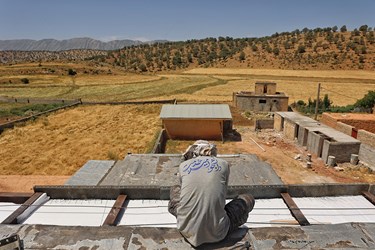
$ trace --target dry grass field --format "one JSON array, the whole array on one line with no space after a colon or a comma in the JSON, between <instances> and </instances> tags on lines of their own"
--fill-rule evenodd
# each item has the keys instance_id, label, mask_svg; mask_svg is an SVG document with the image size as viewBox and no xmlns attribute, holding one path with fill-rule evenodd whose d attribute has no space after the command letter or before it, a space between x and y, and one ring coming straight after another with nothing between
<instances>
[{"instance_id":1,"label":"dry grass field","mask_svg":"<svg viewBox=\"0 0 375 250\"><path fill-rule=\"evenodd\" d=\"M83 106L66 110L62 110L52 115L43 117L36 120L10 130L6 130L0 137L0 173L7 175L12 175L16 174L27 175L71 175L89 160L123 159L127 152L138 153L144 153L148 148L154 146L152 141L160 126L158 116L160 109L160 105L137 105L103 106Z\"/></svg>"},{"instance_id":2,"label":"dry grass field","mask_svg":"<svg viewBox=\"0 0 375 250\"><path fill-rule=\"evenodd\" d=\"M362 97L370 90L375 90L375 71L341 71L293 70L257 69L201 68L189 70L179 74L167 74L153 75L126 73L116 68L100 67L100 72L96 75L96 68L90 64L64 65L50 63L41 67L36 64L5 66L0 66L0 87L1 95L17 97L81 99L85 101L118 101L164 99L171 99L175 98L180 101L197 102L232 102L232 93L238 91L253 91L255 81L275 81L277 85L277 91L286 93L289 97L289 103L300 100L307 101L309 97L316 98L317 84L322 83L321 96L327 93L335 106L351 104ZM74 68L78 75L72 76L67 75L67 68ZM23 78L29 78L30 84L24 84L19 81ZM48 73L47 69L53 69L55 73Z\"/></svg>"}]
</instances>

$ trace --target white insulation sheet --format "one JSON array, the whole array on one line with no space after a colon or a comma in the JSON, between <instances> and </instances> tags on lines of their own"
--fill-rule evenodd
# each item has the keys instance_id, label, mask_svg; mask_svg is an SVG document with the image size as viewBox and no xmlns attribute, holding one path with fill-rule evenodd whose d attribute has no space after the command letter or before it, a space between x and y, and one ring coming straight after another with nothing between
<instances>
[{"instance_id":1,"label":"white insulation sheet","mask_svg":"<svg viewBox=\"0 0 375 250\"><path fill-rule=\"evenodd\" d=\"M375 223L375 208L364 196L338 196L336 197L313 197L293 198L296 204L311 224L335 224L353 222L358 222Z\"/></svg>"},{"instance_id":2,"label":"white insulation sheet","mask_svg":"<svg viewBox=\"0 0 375 250\"><path fill-rule=\"evenodd\" d=\"M51 199L44 204L31 214L23 224L39 224L48 225L81 226L101 226L115 202L115 200L75 200L55 199Z\"/></svg>"},{"instance_id":3,"label":"white insulation sheet","mask_svg":"<svg viewBox=\"0 0 375 250\"><path fill-rule=\"evenodd\" d=\"M147 227L176 227L176 218L168 212L168 200L130 200L125 210L124 215L119 224L120 225ZM298 225L298 223L290 213L282 199L257 199L253 210L249 215L247 222L243 227L268 227L275 226ZM230 202L230 199L225 202Z\"/></svg>"},{"instance_id":4,"label":"white insulation sheet","mask_svg":"<svg viewBox=\"0 0 375 250\"><path fill-rule=\"evenodd\" d=\"M123 216L118 225L123 225L145 227L169 227L176 228L176 218L168 212L168 204L169 200L129 200Z\"/></svg>"},{"instance_id":5,"label":"white insulation sheet","mask_svg":"<svg viewBox=\"0 0 375 250\"><path fill-rule=\"evenodd\" d=\"M251 228L258 227L268 227L291 226L299 226L298 222L295 219L291 214L287 206L284 201L280 198L273 199L255 199L255 205L253 209L249 214L248 221L242 226L245 227Z\"/></svg>"},{"instance_id":6,"label":"white insulation sheet","mask_svg":"<svg viewBox=\"0 0 375 250\"><path fill-rule=\"evenodd\" d=\"M20 207L20 204L16 204L11 202L0 202L0 224L3 221L16 210Z\"/></svg>"}]
</instances>

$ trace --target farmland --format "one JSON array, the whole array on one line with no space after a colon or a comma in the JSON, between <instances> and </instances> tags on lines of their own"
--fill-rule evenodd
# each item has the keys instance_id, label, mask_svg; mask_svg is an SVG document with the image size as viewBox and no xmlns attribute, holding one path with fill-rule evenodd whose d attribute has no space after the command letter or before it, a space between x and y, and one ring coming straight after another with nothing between
<instances>
[{"instance_id":1,"label":"farmland","mask_svg":"<svg viewBox=\"0 0 375 250\"><path fill-rule=\"evenodd\" d=\"M264 70L256 69L234 69L202 68L179 72L172 74L139 74L127 73L117 69L103 67L102 72L111 72L111 74L104 73L96 74L83 73L94 71L94 66L79 65L75 67L78 75L70 76L65 73L68 67L73 68L74 65L64 66L57 64L44 65L44 69L53 69L55 73L41 73L38 64L27 64L23 65L5 66L0 67L0 90L2 96L39 98L80 99L87 101L130 101L164 99L176 99L180 101L195 102L230 102L232 98L232 92L241 91L253 91L255 81L277 81L277 91L284 92L290 97L289 103L299 100L307 101L308 97L315 98L318 81L322 84L322 95L328 94L334 105L345 105L354 103L357 99L361 98L370 90L375 89L375 71L342 71L284 70L268 69ZM18 82L23 78L28 78L30 83L26 85Z\"/></svg>"},{"instance_id":2,"label":"farmland","mask_svg":"<svg viewBox=\"0 0 375 250\"><path fill-rule=\"evenodd\" d=\"M97 72L95 66L88 64L71 64L45 63L41 66L34 64L0 66L0 96L57 99L76 99L80 98L84 101L136 101L170 99L175 99L179 102L231 103L233 91L253 91L255 81L273 81L277 83L277 91L284 92L290 97L289 103L316 97L317 82L322 84L321 95L328 94L334 105L345 105L353 103L369 91L375 89L375 71L297 71L270 69L229 69L201 68L171 73L149 74L137 74L125 72L120 69L104 66ZM85 105L62 110L8 130L0 135L0 168L3 175L14 176L25 175L56 176L56 180L62 176L70 176L89 160L123 159L128 152L137 153L148 153L153 144L153 140L161 127L159 116L161 105L151 105L121 105L117 106L103 105ZM233 142L221 147L225 152L255 151L247 142L237 143ZM258 151L261 156L281 170L278 174L283 175L283 164ZM0 103L0 108L6 111L21 104ZM72 76L67 74L68 68L73 68L77 74ZM25 84L21 82L21 78L29 78L29 83ZM184 147L180 146L177 151L182 152ZM54 69L47 72L43 69ZM364 178L372 180L372 176ZM288 159L294 156L289 154Z\"/></svg>"}]
</instances>

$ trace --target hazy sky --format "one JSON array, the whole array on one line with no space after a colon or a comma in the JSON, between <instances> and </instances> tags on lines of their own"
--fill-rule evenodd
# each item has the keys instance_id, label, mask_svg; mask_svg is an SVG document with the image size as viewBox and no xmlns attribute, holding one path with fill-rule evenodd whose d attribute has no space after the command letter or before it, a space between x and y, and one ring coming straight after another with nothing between
<instances>
[{"instance_id":1,"label":"hazy sky","mask_svg":"<svg viewBox=\"0 0 375 250\"><path fill-rule=\"evenodd\" d=\"M375 0L211 0L105 0L0 0L0 40L25 38L38 40L46 38L65 39L77 37L89 37L106 41L117 39L127 39L154 40L158 39L177 40L197 39L209 37L228 36L237 38L242 37L256 37L270 35L276 32L291 31L304 28L329 27L336 25L340 28L344 24L351 30L365 24L375 27Z\"/></svg>"}]
</instances>

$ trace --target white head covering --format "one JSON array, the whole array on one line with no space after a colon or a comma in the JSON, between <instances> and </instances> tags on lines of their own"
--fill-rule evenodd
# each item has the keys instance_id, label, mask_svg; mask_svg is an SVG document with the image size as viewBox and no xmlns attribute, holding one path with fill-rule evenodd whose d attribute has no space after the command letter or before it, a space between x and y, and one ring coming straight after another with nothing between
<instances>
[{"instance_id":1,"label":"white head covering","mask_svg":"<svg viewBox=\"0 0 375 250\"><path fill-rule=\"evenodd\" d=\"M212 144L207 141L203 140L198 140L192 145L190 145L183 155L184 159L186 160L200 156L216 156L217 154L217 149L215 144Z\"/></svg>"}]
</instances>

